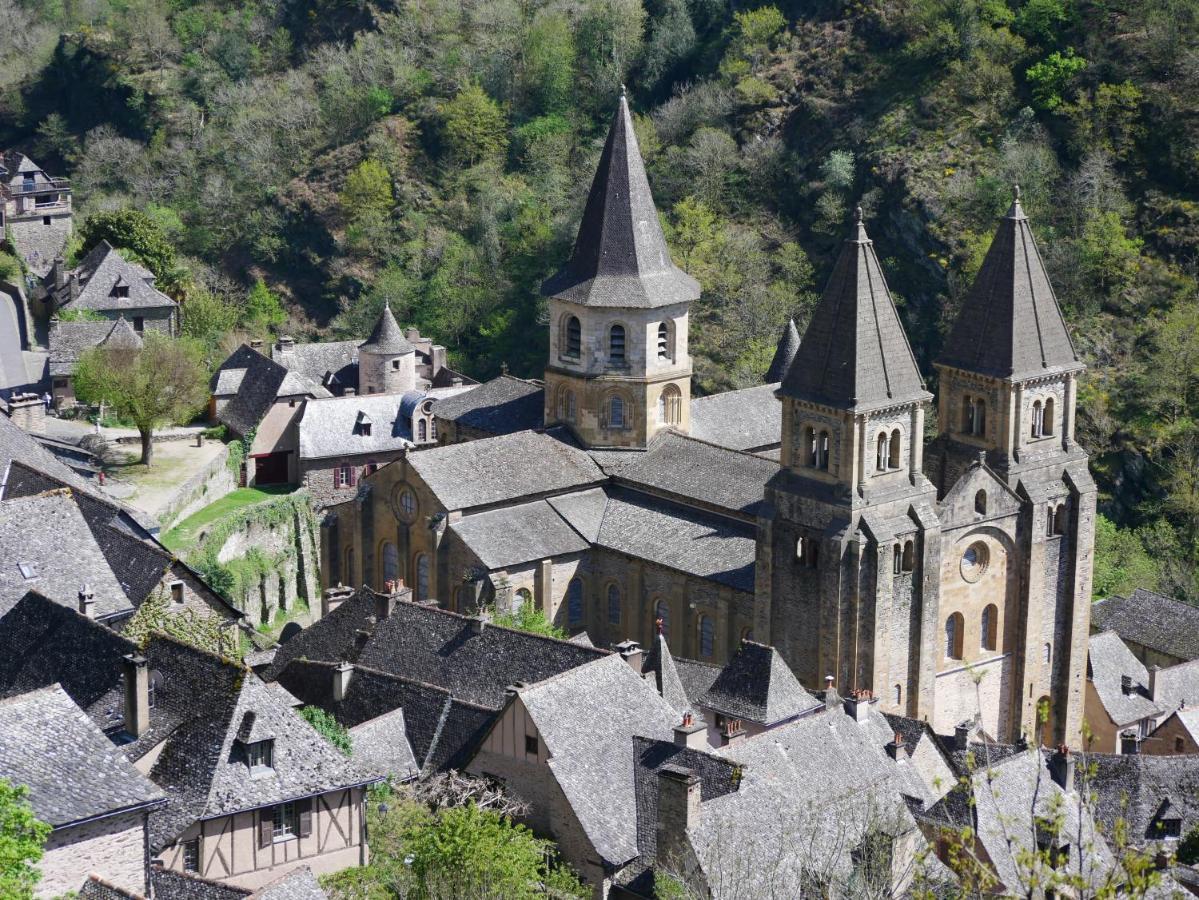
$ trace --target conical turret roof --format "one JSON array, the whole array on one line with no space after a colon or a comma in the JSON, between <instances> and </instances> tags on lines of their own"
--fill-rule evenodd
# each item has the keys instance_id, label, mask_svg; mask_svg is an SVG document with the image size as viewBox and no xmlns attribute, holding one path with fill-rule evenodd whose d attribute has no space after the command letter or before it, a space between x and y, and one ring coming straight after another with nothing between
<instances>
[{"instance_id":1,"label":"conical turret roof","mask_svg":"<svg viewBox=\"0 0 1199 900\"><path fill-rule=\"evenodd\" d=\"M1050 372L1082 368L1064 321L1016 188L1014 200L1000 225L937 362L947 366L991 376L1018 380Z\"/></svg>"},{"instance_id":2,"label":"conical turret roof","mask_svg":"<svg viewBox=\"0 0 1199 900\"><path fill-rule=\"evenodd\" d=\"M773 358L765 377L766 384L781 382L785 377L788 370L798 351L800 344L800 337L793 317L784 327Z\"/></svg>"},{"instance_id":3,"label":"conical turret roof","mask_svg":"<svg viewBox=\"0 0 1199 900\"><path fill-rule=\"evenodd\" d=\"M830 278L780 390L782 395L843 409L860 410L929 398L873 247L867 235L858 208L850 237L845 241Z\"/></svg>"},{"instance_id":4,"label":"conical turret roof","mask_svg":"<svg viewBox=\"0 0 1199 900\"><path fill-rule=\"evenodd\" d=\"M652 308L696 300L701 293L698 282L673 264L657 215L626 99L623 92L593 181L572 255L565 266L541 286L544 295L588 306L628 308Z\"/></svg>"},{"instance_id":5,"label":"conical turret roof","mask_svg":"<svg viewBox=\"0 0 1199 900\"><path fill-rule=\"evenodd\" d=\"M415 348L406 339L386 302L384 308L371 334L365 342L358 347L360 351L364 350L382 355L400 355L415 352Z\"/></svg>"},{"instance_id":6,"label":"conical turret roof","mask_svg":"<svg viewBox=\"0 0 1199 900\"><path fill-rule=\"evenodd\" d=\"M99 345L108 350L139 350L143 348L143 340L133 327L122 314Z\"/></svg>"}]
</instances>

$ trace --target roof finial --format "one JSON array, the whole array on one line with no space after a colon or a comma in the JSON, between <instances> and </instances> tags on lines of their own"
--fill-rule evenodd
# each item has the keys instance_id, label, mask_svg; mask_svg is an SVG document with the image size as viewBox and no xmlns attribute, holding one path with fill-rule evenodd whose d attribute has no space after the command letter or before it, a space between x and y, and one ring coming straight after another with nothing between
<instances>
[{"instance_id":1,"label":"roof finial","mask_svg":"<svg viewBox=\"0 0 1199 900\"><path fill-rule=\"evenodd\" d=\"M1020 202L1020 187L1018 183L1013 183L1013 202Z\"/></svg>"},{"instance_id":2,"label":"roof finial","mask_svg":"<svg viewBox=\"0 0 1199 900\"><path fill-rule=\"evenodd\" d=\"M863 208L859 205L855 207L854 214L854 220L855 224L861 224L863 219Z\"/></svg>"}]
</instances>

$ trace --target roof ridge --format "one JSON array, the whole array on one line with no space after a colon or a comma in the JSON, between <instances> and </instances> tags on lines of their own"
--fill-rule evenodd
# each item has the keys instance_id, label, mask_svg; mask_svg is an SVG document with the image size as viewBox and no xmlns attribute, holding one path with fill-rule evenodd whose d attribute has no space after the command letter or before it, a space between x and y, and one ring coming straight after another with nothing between
<instances>
[{"instance_id":1,"label":"roof ridge","mask_svg":"<svg viewBox=\"0 0 1199 900\"><path fill-rule=\"evenodd\" d=\"M617 654L605 650L606 655L586 663L559 671L547 677L531 683L517 689L517 693L522 696L530 692L535 692L548 685L567 676L577 676L578 670L590 665L606 661L610 659L617 659L627 668L632 671L631 667ZM584 646L578 644L572 646Z\"/></svg>"},{"instance_id":2,"label":"roof ridge","mask_svg":"<svg viewBox=\"0 0 1199 900\"><path fill-rule=\"evenodd\" d=\"M746 450L731 448L691 434L682 432L672 426L661 430L653 437L650 445L643 450L639 450L637 459L644 459L647 454L653 451L658 441L672 436L728 453L750 458L754 460L773 463L777 467L778 463ZM715 397L721 394L707 395ZM763 387L767 385L760 385L754 387ZM720 393L733 393L729 391ZM605 448L605 452L610 452Z\"/></svg>"}]
</instances>

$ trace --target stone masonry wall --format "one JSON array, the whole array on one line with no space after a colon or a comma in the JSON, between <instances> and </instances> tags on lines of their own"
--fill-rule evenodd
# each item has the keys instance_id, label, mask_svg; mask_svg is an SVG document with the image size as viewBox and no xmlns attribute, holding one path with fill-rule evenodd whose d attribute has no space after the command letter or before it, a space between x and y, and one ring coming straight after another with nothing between
<instances>
[{"instance_id":1,"label":"stone masonry wall","mask_svg":"<svg viewBox=\"0 0 1199 900\"><path fill-rule=\"evenodd\" d=\"M43 277L49 272L55 258L62 253L72 232L72 220L70 208L28 217L8 219L7 230L16 251L25 261L28 268L39 277ZM51 224L43 224L47 216Z\"/></svg>"},{"instance_id":2,"label":"stone masonry wall","mask_svg":"<svg viewBox=\"0 0 1199 900\"><path fill-rule=\"evenodd\" d=\"M193 474L176 492L174 498L157 516L165 529L171 522L181 521L198 510L220 499L237 488L237 478L228 465L228 447L226 446L206 465L199 471Z\"/></svg>"},{"instance_id":3,"label":"stone masonry wall","mask_svg":"<svg viewBox=\"0 0 1199 900\"><path fill-rule=\"evenodd\" d=\"M90 873L96 873L107 881L140 895L145 892L145 834L143 812L115 816L82 825L60 829L52 833L46 845L45 853L39 867L43 876L37 887L36 896L48 898L79 890Z\"/></svg>"}]
</instances>

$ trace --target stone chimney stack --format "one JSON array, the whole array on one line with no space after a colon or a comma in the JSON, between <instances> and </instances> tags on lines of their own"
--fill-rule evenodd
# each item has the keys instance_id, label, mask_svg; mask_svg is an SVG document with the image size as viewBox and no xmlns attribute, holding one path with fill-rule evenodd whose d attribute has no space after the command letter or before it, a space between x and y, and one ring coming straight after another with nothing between
<instances>
[{"instance_id":1,"label":"stone chimney stack","mask_svg":"<svg viewBox=\"0 0 1199 900\"><path fill-rule=\"evenodd\" d=\"M864 690L855 690L844 701L845 712L857 722L862 723L866 721L869 715L870 706L873 701L872 691Z\"/></svg>"},{"instance_id":2,"label":"stone chimney stack","mask_svg":"<svg viewBox=\"0 0 1199 900\"><path fill-rule=\"evenodd\" d=\"M1159 665L1155 664L1149 667L1148 671L1149 685L1148 683L1149 699L1156 701L1157 697L1158 678L1161 668Z\"/></svg>"},{"instance_id":3,"label":"stone chimney stack","mask_svg":"<svg viewBox=\"0 0 1199 900\"><path fill-rule=\"evenodd\" d=\"M1064 744L1059 746L1050 758L1048 765L1051 777L1058 786L1066 791L1074 791L1075 764L1074 758L1069 749Z\"/></svg>"},{"instance_id":4,"label":"stone chimney stack","mask_svg":"<svg viewBox=\"0 0 1199 900\"><path fill-rule=\"evenodd\" d=\"M289 335L281 335L278 340L278 347L281 352L286 353L295 349L295 341L293 336Z\"/></svg>"},{"instance_id":5,"label":"stone chimney stack","mask_svg":"<svg viewBox=\"0 0 1199 900\"><path fill-rule=\"evenodd\" d=\"M352 678L355 666L347 661L342 661L333 670L332 691L334 702L340 702L345 700L350 682Z\"/></svg>"},{"instance_id":6,"label":"stone chimney stack","mask_svg":"<svg viewBox=\"0 0 1199 900\"><path fill-rule=\"evenodd\" d=\"M892 741L887 743L886 748L889 757L894 761L898 761L902 758L906 758L905 745L903 737L899 732L895 732Z\"/></svg>"},{"instance_id":7,"label":"stone chimney stack","mask_svg":"<svg viewBox=\"0 0 1199 900\"><path fill-rule=\"evenodd\" d=\"M700 750L707 748L707 726L701 721L697 721L691 712L683 714L681 723L673 727L674 742L677 746Z\"/></svg>"},{"instance_id":8,"label":"stone chimney stack","mask_svg":"<svg viewBox=\"0 0 1199 900\"><path fill-rule=\"evenodd\" d=\"M348 599L353 596L355 592L353 588L347 587L339 583L337 586L326 588L322 595L322 617L327 616L335 609Z\"/></svg>"},{"instance_id":9,"label":"stone chimney stack","mask_svg":"<svg viewBox=\"0 0 1199 900\"><path fill-rule=\"evenodd\" d=\"M1140 752L1140 738L1136 731L1132 730L1127 730L1121 733L1120 753L1124 755L1138 755Z\"/></svg>"},{"instance_id":10,"label":"stone chimney stack","mask_svg":"<svg viewBox=\"0 0 1199 900\"><path fill-rule=\"evenodd\" d=\"M955 725L953 745L956 750L964 751L968 748L970 735L973 723L968 720Z\"/></svg>"},{"instance_id":11,"label":"stone chimney stack","mask_svg":"<svg viewBox=\"0 0 1199 900\"><path fill-rule=\"evenodd\" d=\"M9 401L10 418L14 424L30 434L45 434L45 407L40 397L33 393L13 394Z\"/></svg>"},{"instance_id":12,"label":"stone chimney stack","mask_svg":"<svg viewBox=\"0 0 1199 900\"><path fill-rule=\"evenodd\" d=\"M396 601L398 597L394 582L387 582L384 592L374 593L374 605L376 621L382 621L388 619L394 610Z\"/></svg>"},{"instance_id":13,"label":"stone chimney stack","mask_svg":"<svg viewBox=\"0 0 1199 900\"><path fill-rule=\"evenodd\" d=\"M124 730L135 738L140 738L149 729L150 721L149 692L149 674L147 660L139 654L130 654L123 657L124 669Z\"/></svg>"},{"instance_id":14,"label":"stone chimney stack","mask_svg":"<svg viewBox=\"0 0 1199 900\"><path fill-rule=\"evenodd\" d=\"M834 678L831 674L825 676L825 681L824 702L827 709L833 709L838 708L841 704L841 700L836 691L834 685Z\"/></svg>"},{"instance_id":15,"label":"stone chimney stack","mask_svg":"<svg viewBox=\"0 0 1199 900\"><path fill-rule=\"evenodd\" d=\"M658 781L657 857L660 862L679 867L689 852L688 832L698 825L701 809L701 785L699 777L689 768L668 764L659 768Z\"/></svg>"},{"instance_id":16,"label":"stone chimney stack","mask_svg":"<svg viewBox=\"0 0 1199 900\"><path fill-rule=\"evenodd\" d=\"M616 649L624 660L629 664L638 675L642 674L643 651L638 642L631 640L626 640L616 645Z\"/></svg>"},{"instance_id":17,"label":"stone chimney stack","mask_svg":"<svg viewBox=\"0 0 1199 900\"><path fill-rule=\"evenodd\" d=\"M91 585L85 582L80 588L78 595L78 610L80 614L90 619L95 619L95 604L94 591Z\"/></svg>"},{"instance_id":18,"label":"stone chimney stack","mask_svg":"<svg viewBox=\"0 0 1199 900\"><path fill-rule=\"evenodd\" d=\"M745 738L746 732L740 719L726 718L721 730L721 746L725 747L736 746Z\"/></svg>"}]
</instances>

